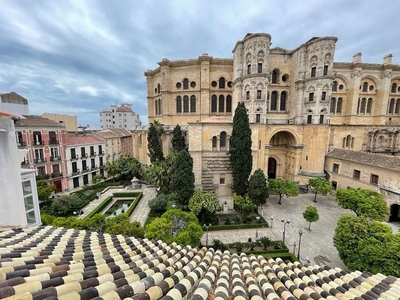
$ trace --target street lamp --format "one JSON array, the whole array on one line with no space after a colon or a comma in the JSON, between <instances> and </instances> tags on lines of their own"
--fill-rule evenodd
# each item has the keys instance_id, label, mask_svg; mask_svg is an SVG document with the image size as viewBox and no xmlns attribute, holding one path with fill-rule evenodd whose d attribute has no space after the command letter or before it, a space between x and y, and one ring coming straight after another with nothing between
<instances>
[{"instance_id":1,"label":"street lamp","mask_svg":"<svg viewBox=\"0 0 400 300\"><path fill-rule=\"evenodd\" d=\"M205 224L203 225L206 229L206 247L208 244L208 230L211 225L212 224Z\"/></svg>"},{"instance_id":2,"label":"street lamp","mask_svg":"<svg viewBox=\"0 0 400 300\"><path fill-rule=\"evenodd\" d=\"M301 241L302 235L303 233L301 229L298 231L299 235L299 239L298 250L297 257L299 260L300 262L300 251Z\"/></svg>"},{"instance_id":3,"label":"street lamp","mask_svg":"<svg viewBox=\"0 0 400 300\"><path fill-rule=\"evenodd\" d=\"M285 245L285 241L286 229L286 225L290 223L290 220L281 219L281 221L283 224L283 245Z\"/></svg>"},{"instance_id":4,"label":"street lamp","mask_svg":"<svg viewBox=\"0 0 400 300\"><path fill-rule=\"evenodd\" d=\"M274 218L272 215L270 219L271 219L271 226L270 226L272 230L273 226L273 222Z\"/></svg>"},{"instance_id":5,"label":"street lamp","mask_svg":"<svg viewBox=\"0 0 400 300\"><path fill-rule=\"evenodd\" d=\"M259 223L260 217L258 216L256 216L257 224ZM258 229L258 228L257 226L256 233L256 240L258 237L258 232L259 234Z\"/></svg>"}]
</instances>

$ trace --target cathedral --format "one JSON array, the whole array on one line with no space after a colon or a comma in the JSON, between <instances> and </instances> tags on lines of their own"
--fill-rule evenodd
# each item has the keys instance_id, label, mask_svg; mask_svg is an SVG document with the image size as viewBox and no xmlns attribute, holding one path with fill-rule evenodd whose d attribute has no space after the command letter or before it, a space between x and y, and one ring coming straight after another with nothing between
<instances>
[{"instance_id":1,"label":"cathedral","mask_svg":"<svg viewBox=\"0 0 400 300\"><path fill-rule=\"evenodd\" d=\"M160 121L167 130L163 137L164 154L168 154L171 147L172 130L177 123L186 131L188 147L194 162L195 184L204 190L216 192L220 197L231 196L232 177L227 153L235 108L239 102L244 102L248 113L252 134L253 171L260 167L269 178L288 178L300 184L307 184L310 177L322 177L329 178L334 175L333 166L326 166L327 155L336 148L361 154L389 155L396 162L400 160L400 65L393 65L391 54L386 55L381 63L363 63L361 53L356 53L351 62L335 62L334 57L337 37L314 37L292 50L271 46L271 36L266 33L250 33L234 45L231 58L214 58L205 53L194 59L171 61L165 58L160 61L156 69L146 71L148 112L148 122ZM135 156L144 164L149 164L147 153L147 129L138 126L133 132ZM400 202L400 182L388 182L382 174L374 189L379 189L378 183L384 186L393 185L395 201ZM344 177L338 182L332 182L335 188L349 186ZM371 174L365 180L370 184Z\"/></svg>"}]
</instances>

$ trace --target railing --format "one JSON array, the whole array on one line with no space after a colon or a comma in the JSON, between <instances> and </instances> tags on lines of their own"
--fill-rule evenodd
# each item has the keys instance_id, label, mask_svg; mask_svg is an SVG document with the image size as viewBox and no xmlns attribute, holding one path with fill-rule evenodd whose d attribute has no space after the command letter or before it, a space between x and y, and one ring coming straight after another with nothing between
<instances>
[{"instance_id":1,"label":"railing","mask_svg":"<svg viewBox=\"0 0 400 300\"><path fill-rule=\"evenodd\" d=\"M40 159L36 158L35 161L35 163L38 163L36 164L41 163L46 163L47 161L47 159L46 158Z\"/></svg>"},{"instance_id":2,"label":"railing","mask_svg":"<svg viewBox=\"0 0 400 300\"><path fill-rule=\"evenodd\" d=\"M50 156L50 161L56 161L61 160L61 156Z\"/></svg>"},{"instance_id":3,"label":"railing","mask_svg":"<svg viewBox=\"0 0 400 300\"><path fill-rule=\"evenodd\" d=\"M80 170L78 169L74 170L72 170L72 172L71 176L75 176L80 174Z\"/></svg>"},{"instance_id":4,"label":"railing","mask_svg":"<svg viewBox=\"0 0 400 300\"><path fill-rule=\"evenodd\" d=\"M97 169L97 166L92 166L91 168L91 172L92 171Z\"/></svg>"},{"instance_id":5,"label":"railing","mask_svg":"<svg viewBox=\"0 0 400 300\"><path fill-rule=\"evenodd\" d=\"M96 152L92 152L94 153L90 153L90 157L95 157L96 156Z\"/></svg>"},{"instance_id":6,"label":"railing","mask_svg":"<svg viewBox=\"0 0 400 300\"><path fill-rule=\"evenodd\" d=\"M17 146L20 147L26 147L27 146L26 142L20 141L21 142L17 142Z\"/></svg>"},{"instance_id":7,"label":"railing","mask_svg":"<svg viewBox=\"0 0 400 300\"><path fill-rule=\"evenodd\" d=\"M35 141L31 144L34 146L42 146L46 144L42 141Z\"/></svg>"},{"instance_id":8,"label":"railing","mask_svg":"<svg viewBox=\"0 0 400 300\"><path fill-rule=\"evenodd\" d=\"M50 139L49 141L49 145L52 145L59 144L59 141L54 139Z\"/></svg>"},{"instance_id":9,"label":"railing","mask_svg":"<svg viewBox=\"0 0 400 300\"><path fill-rule=\"evenodd\" d=\"M85 168L83 168L82 173L87 173L89 170L89 168L87 167Z\"/></svg>"},{"instance_id":10,"label":"railing","mask_svg":"<svg viewBox=\"0 0 400 300\"><path fill-rule=\"evenodd\" d=\"M61 172L55 172L51 173L51 178L63 177L63 173Z\"/></svg>"},{"instance_id":11,"label":"railing","mask_svg":"<svg viewBox=\"0 0 400 300\"><path fill-rule=\"evenodd\" d=\"M77 155L71 155L71 160L78 160L79 158L79 156Z\"/></svg>"},{"instance_id":12,"label":"railing","mask_svg":"<svg viewBox=\"0 0 400 300\"><path fill-rule=\"evenodd\" d=\"M21 166L25 166L29 164L29 162L25 160L21 162Z\"/></svg>"}]
</instances>

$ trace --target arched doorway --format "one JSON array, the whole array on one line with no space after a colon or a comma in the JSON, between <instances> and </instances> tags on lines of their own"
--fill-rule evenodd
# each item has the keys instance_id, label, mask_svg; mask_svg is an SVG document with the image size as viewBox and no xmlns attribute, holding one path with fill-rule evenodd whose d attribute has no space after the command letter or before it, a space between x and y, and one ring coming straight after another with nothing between
<instances>
[{"instance_id":1,"label":"arched doorway","mask_svg":"<svg viewBox=\"0 0 400 300\"><path fill-rule=\"evenodd\" d=\"M397 204L392 204L390 207L390 213L389 222L400 222L400 206Z\"/></svg>"},{"instance_id":2,"label":"arched doorway","mask_svg":"<svg viewBox=\"0 0 400 300\"><path fill-rule=\"evenodd\" d=\"M275 179L276 177L276 173L277 163L275 158L269 157L268 160L268 172L267 170L268 179Z\"/></svg>"}]
</instances>

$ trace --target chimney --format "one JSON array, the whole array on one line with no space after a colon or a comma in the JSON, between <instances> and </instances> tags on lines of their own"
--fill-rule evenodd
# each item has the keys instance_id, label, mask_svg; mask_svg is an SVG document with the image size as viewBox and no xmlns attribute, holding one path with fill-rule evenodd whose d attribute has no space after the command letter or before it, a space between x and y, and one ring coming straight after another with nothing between
<instances>
[{"instance_id":1,"label":"chimney","mask_svg":"<svg viewBox=\"0 0 400 300\"><path fill-rule=\"evenodd\" d=\"M385 55L383 59L383 65L391 65L392 63L392 59L393 55L391 54L387 54L389 55Z\"/></svg>"},{"instance_id":2,"label":"chimney","mask_svg":"<svg viewBox=\"0 0 400 300\"><path fill-rule=\"evenodd\" d=\"M353 55L353 64L358 63L362 63L362 54L363 53L359 52Z\"/></svg>"}]
</instances>

